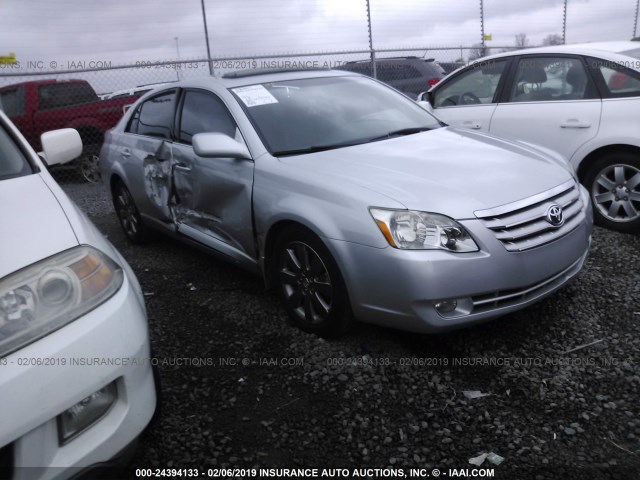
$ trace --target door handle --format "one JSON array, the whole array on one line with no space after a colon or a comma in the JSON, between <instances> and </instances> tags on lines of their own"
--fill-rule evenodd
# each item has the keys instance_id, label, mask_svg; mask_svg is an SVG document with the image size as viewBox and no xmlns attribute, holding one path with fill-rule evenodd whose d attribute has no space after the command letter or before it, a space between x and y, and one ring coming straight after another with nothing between
<instances>
[{"instance_id":1,"label":"door handle","mask_svg":"<svg viewBox=\"0 0 640 480\"><path fill-rule=\"evenodd\" d=\"M583 122L577 119L569 119L562 123L560 125L561 128L579 128L577 129L589 128L591 127L591 123L585 122Z\"/></svg>"},{"instance_id":2,"label":"door handle","mask_svg":"<svg viewBox=\"0 0 640 480\"><path fill-rule=\"evenodd\" d=\"M467 121L462 123L462 126L466 128L475 129L481 129L482 127L483 126L479 123L477 122Z\"/></svg>"},{"instance_id":3,"label":"door handle","mask_svg":"<svg viewBox=\"0 0 640 480\"><path fill-rule=\"evenodd\" d=\"M121 155L126 158L130 156L131 156L131 151L127 148L126 148L122 150Z\"/></svg>"},{"instance_id":4,"label":"door handle","mask_svg":"<svg viewBox=\"0 0 640 480\"><path fill-rule=\"evenodd\" d=\"M186 172L190 172L192 169L184 164L177 164L173 167L177 170L178 170Z\"/></svg>"}]
</instances>

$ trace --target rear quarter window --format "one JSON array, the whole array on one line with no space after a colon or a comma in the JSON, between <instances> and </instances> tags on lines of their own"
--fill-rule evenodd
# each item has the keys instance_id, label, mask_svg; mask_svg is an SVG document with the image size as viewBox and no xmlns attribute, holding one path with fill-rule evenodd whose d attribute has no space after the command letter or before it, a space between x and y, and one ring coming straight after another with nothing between
<instances>
[{"instance_id":1,"label":"rear quarter window","mask_svg":"<svg viewBox=\"0 0 640 480\"><path fill-rule=\"evenodd\" d=\"M45 110L95 102L99 100L93 89L88 83L80 82L71 82L67 83L59 83L40 86L38 90L39 106L39 110Z\"/></svg>"}]
</instances>

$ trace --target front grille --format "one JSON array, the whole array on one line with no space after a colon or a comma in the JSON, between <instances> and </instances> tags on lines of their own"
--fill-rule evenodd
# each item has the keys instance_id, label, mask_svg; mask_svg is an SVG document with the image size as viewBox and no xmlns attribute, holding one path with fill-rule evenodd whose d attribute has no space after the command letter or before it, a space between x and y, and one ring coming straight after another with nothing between
<instances>
[{"instance_id":1,"label":"front grille","mask_svg":"<svg viewBox=\"0 0 640 480\"><path fill-rule=\"evenodd\" d=\"M574 230L582 223L585 218L584 206L581 199L579 186L571 180L548 191L523 200L491 209L474 212L476 217L480 219L486 227L493 231L496 237L508 251L522 251L537 247L561 238ZM553 203L562 207L564 222L561 227L556 227L546 220L546 215L549 208Z\"/></svg>"},{"instance_id":2,"label":"front grille","mask_svg":"<svg viewBox=\"0 0 640 480\"><path fill-rule=\"evenodd\" d=\"M473 307L473 312L477 313L503 307L519 304L541 296L553 290L565 282L579 271L586 256L586 254L564 270L534 285L517 289L504 290L476 296L472 297Z\"/></svg>"},{"instance_id":3,"label":"front grille","mask_svg":"<svg viewBox=\"0 0 640 480\"><path fill-rule=\"evenodd\" d=\"M14 462L14 452L13 443L0 448L0 480L11 480L13 476Z\"/></svg>"}]
</instances>

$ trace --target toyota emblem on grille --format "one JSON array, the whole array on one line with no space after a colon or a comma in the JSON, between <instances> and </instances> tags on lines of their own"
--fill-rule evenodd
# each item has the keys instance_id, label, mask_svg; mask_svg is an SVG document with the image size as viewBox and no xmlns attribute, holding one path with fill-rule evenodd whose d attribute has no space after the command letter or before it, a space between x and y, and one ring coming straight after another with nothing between
<instances>
[{"instance_id":1,"label":"toyota emblem on grille","mask_svg":"<svg viewBox=\"0 0 640 480\"><path fill-rule=\"evenodd\" d=\"M552 204L547 210L545 218L546 218L547 222L556 227L562 226L564 222L563 213L562 207L556 204Z\"/></svg>"}]
</instances>

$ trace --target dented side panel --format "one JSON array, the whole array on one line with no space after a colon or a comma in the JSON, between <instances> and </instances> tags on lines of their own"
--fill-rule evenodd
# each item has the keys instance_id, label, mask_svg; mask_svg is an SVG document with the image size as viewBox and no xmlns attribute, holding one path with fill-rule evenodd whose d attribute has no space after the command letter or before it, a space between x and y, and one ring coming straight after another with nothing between
<instances>
[{"instance_id":1,"label":"dented side panel","mask_svg":"<svg viewBox=\"0 0 640 480\"><path fill-rule=\"evenodd\" d=\"M134 135L126 135L122 142L114 143L110 154L117 159L123 170L125 181L141 214L146 217L159 220L165 223L174 223L168 206L171 189L171 143L161 139Z\"/></svg>"},{"instance_id":2,"label":"dented side panel","mask_svg":"<svg viewBox=\"0 0 640 480\"><path fill-rule=\"evenodd\" d=\"M180 232L181 225L191 227L211 238L211 246L215 247L215 242L223 242L238 252L238 256L256 258L254 243L252 221L252 194L254 165L253 161L224 158L202 158L195 155L191 146L175 143L172 148L173 167L173 182L175 195L171 208Z\"/></svg>"},{"instance_id":3,"label":"dented side panel","mask_svg":"<svg viewBox=\"0 0 640 480\"><path fill-rule=\"evenodd\" d=\"M172 153L170 144L165 141L161 141L154 153L144 156L143 163L144 191L152 206L158 211L162 213L162 220L170 220L172 217L169 205L171 194Z\"/></svg>"}]
</instances>

